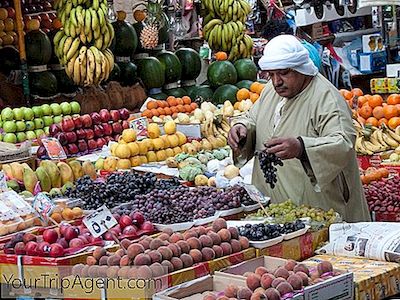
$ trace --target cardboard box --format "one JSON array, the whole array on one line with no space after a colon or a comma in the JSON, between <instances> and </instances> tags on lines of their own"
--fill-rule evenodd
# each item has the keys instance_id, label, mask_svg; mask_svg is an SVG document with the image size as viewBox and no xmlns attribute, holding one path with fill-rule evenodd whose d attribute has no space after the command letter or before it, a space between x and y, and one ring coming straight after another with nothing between
<instances>
[{"instance_id":1,"label":"cardboard box","mask_svg":"<svg viewBox=\"0 0 400 300\"><path fill-rule=\"evenodd\" d=\"M389 77L396 78L400 77L400 64L398 63L396 64L387 64L386 67L386 76Z\"/></svg>"},{"instance_id":2,"label":"cardboard box","mask_svg":"<svg viewBox=\"0 0 400 300\"><path fill-rule=\"evenodd\" d=\"M359 56L359 68L360 72L365 73L371 73L384 71L386 69L387 57L386 51L378 51L380 52L364 53L360 53Z\"/></svg>"},{"instance_id":3,"label":"cardboard box","mask_svg":"<svg viewBox=\"0 0 400 300\"><path fill-rule=\"evenodd\" d=\"M303 262L312 267L322 260L326 260L331 262L335 268L354 273L354 292L356 300L375 299L382 299L399 294L400 290L399 277L400 279L400 265L396 263L357 258L341 257L326 255L317 255Z\"/></svg>"},{"instance_id":4,"label":"cardboard box","mask_svg":"<svg viewBox=\"0 0 400 300\"><path fill-rule=\"evenodd\" d=\"M320 283L310 286L305 287L303 292L292 299L299 299L310 300L314 299L323 300L333 299L342 300L352 300L354 297L353 273L345 273L343 274L332 278ZM273 257L263 256L242 263L215 273L216 276L225 277L229 279L238 278L244 278L243 273L250 271L254 271L257 267L264 266L269 272L285 264L287 260Z\"/></svg>"}]
</instances>

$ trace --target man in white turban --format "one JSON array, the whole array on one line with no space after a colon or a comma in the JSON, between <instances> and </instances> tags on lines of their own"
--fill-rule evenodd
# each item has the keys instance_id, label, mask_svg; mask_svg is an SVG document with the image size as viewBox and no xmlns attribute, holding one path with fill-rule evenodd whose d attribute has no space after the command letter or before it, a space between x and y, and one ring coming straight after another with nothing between
<instances>
[{"instance_id":1,"label":"man in white turban","mask_svg":"<svg viewBox=\"0 0 400 300\"><path fill-rule=\"evenodd\" d=\"M265 149L283 160L285 165L277 167L277 181L274 188L266 184L257 156L255 160L252 180L254 185L266 195L270 196L273 202L278 203L290 199L299 205L304 204L328 210L334 208L347 222L369 221L370 217L360 178L354 145L356 134L352 121L350 110L336 88L320 74L310 58L308 52L294 36L282 35L273 39L266 45L263 56L259 62L261 69L268 72L271 79L267 84L260 98L246 116L236 121L229 134L229 143L234 150L235 162L241 166L254 156L255 151L261 151Z\"/></svg>"}]
</instances>

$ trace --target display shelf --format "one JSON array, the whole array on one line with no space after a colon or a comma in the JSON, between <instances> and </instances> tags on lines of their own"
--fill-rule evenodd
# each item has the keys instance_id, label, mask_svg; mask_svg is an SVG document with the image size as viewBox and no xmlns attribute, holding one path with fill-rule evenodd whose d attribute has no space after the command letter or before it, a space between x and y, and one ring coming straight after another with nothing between
<instances>
[{"instance_id":1,"label":"display shelf","mask_svg":"<svg viewBox=\"0 0 400 300\"><path fill-rule=\"evenodd\" d=\"M342 42L347 42L352 40L356 37L364 35L373 34L378 32L381 30L378 28L371 28L367 29L364 29L355 31L347 32L336 33L334 34L335 40L335 42L344 41Z\"/></svg>"}]
</instances>

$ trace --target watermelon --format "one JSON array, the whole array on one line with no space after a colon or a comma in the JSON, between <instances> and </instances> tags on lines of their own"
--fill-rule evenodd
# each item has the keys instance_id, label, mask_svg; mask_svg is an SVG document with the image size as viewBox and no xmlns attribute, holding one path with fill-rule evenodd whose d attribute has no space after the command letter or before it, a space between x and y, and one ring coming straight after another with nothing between
<instances>
[{"instance_id":1,"label":"watermelon","mask_svg":"<svg viewBox=\"0 0 400 300\"><path fill-rule=\"evenodd\" d=\"M58 90L57 89L57 79L54 74L48 71L43 71L45 72L35 72L29 73L29 75L30 91L32 95L36 95L40 97L50 97L56 95Z\"/></svg>"},{"instance_id":2,"label":"watermelon","mask_svg":"<svg viewBox=\"0 0 400 300\"><path fill-rule=\"evenodd\" d=\"M138 68L138 74L147 89L160 88L164 85L165 81L165 77L162 65L158 59L154 57L146 57L148 58L143 58L136 61Z\"/></svg>"},{"instance_id":3,"label":"watermelon","mask_svg":"<svg viewBox=\"0 0 400 300\"><path fill-rule=\"evenodd\" d=\"M184 88L186 92L187 95L189 95L198 87L195 85L191 85L189 86L185 86Z\"/></svg>"},{"instance_id":4,"label":"watermelon","mask_svg":"<svg viewBox=\"0 0 400 300\"><path fill-rule=\"evenodd\" d=\"M197 86L188 94L190 98L194 101L197 99L200 100L195 102L197 102L212 101L213 97L213 90L208 86L203 85L201 86Z\"/></svg>"},{"instance_id":5,"label":"watermelon","mask_svg":"<svg viewBox=\"0 0 400 300\"><path fill-rule=\"evenodd\" d=\"M247 58L243 59L241 59L237 60L234 64L234 66L237 72L238 80L247 80L256 81L257 79L258 69L256 65L251 59Z\"/></svg>"},{"instance_id":6,"label":"watermelon","mask_svg":"<svg viewBox=\"0 0 400 300\"><path fill-rule=\"evenodd\" d=\"M253 82L254 81L246 80L241 80L243 81L238 81L240 82L236 83L236 85L239 89L243 88L250 89L250 87Z\"/></svg>"},{"instance_id":7,"label":"watermelon","mask_svg":"<svg viewBox=\"0 0 400 300\"><path fill-rule=\"evenodd\" d=\"M129 57L134 54L138 44L138 40L136 32L132 25L125 21L126 14L122 12L118 12L118 20L112 23L114 29L115 35L115 45L113 49L114 56L125 57Z\"/></svg>"},{"instance_id":8,"label":"watermelon","mask_svg":"<svg viewBox=\"0 0 400 300\"><path fill-rule=\"evenodd\" d=\"M222 104L227 100L229 100L233 105L236 101L236 95L239 90L236 86L230 84L226 84L219 87L215 90L213 97L213 103L216 104Z\"/></svg>"},{"instance_id":9,"label":"watermelon","mask_svg":"<svg viewBox=\"0 0 400 300\"><path fill-rule=\"evenodd\" d=\"M198 53L194 50L190 48L179 48L175 53L179 59L181 63L182 67L182 70L181 79L185 81L196 80L196 78L200 75L201 69L201 59Z\"/></svg>"},{"instance_id":10,"label":"watermelon","mask_svg":"<svg viewBox=\"0 0 400 300\"><path fill-rule=\"evenodd\" d=\"M169 96L164 93L156 93L158 94L153 94L149 95L151 96L151 98L158 100L164 100Z\"/></svg>"},{"instance_id":11,"label":"watermelon","mask_svg":"<svg viewBox=\"0 0 400 300\"><path fill-rule=\"evenodd\" d=\"M130 62L117 62L118 66L120 70L120 76L119 76L121 84L124 86L130 86L137 82L137 67L134 63Z\"/></svg>"},{"instance_id":12,"label":"watermelon","mask_svg":"<svg viewBox=\"0 0 400 300\"><path fill-rule=\"evenodd\" d=\"M165 74L165 83L167 84L176 82L180 80L182 71L182 66L179 59L178 58L173 52L167 51L161 51L156 57L160 62L162 66L164 74Z\"/></svg>"},{"instance_id":13,"label":"watermelon","mask_svg":"<svg viewBox=\"0 0 400 300\"><path fill-rule=\"evenodd\" d=\"M217 87L221 86L225 84L236 84L237 80L237 73L235 68L233 64L229 61L214 61L209 67L207 73L207 77L209 82L212 87Z\"/></svg>"},{"instance_id":14,"label":"watermelon","mask_svg":"<svg viewBox=\"0 0 400 300\"><path fill-rule=\"evenodd\" d=\"M6 46L2 48L0 48L0 72L7 76L9 75L12 70L15 70L20 69L20 62L19 51L14 47L10 46Z\"/></svg>"},{"instance_id":15,"label":"watermelon","mask_svg":"<svg viewBox=\"0 0 400 300\"><path fill-rule=\"evenodd\" d=\"M179 97L180 98L186 95L187 95L187 93L185 89L181 88L174 88L172 89L164 90L163 92L169 96Z\"/></svg>"},{"instance_id":16,"label":"watermelon","mask_svg":"<svg viewBox=\"0 0 400 300\"><path fill-rule=\"evenodd\" d=\"M51 58L52 54L52 44L50 40L46 34L41 30L33 30L26 33L25 38L25 44L26 50L27 62L29 66L34 66L47 65Z\"/></svg>"},{"instance_id":17,"label":"watermelon","mask_svg":"<svg viewBox=\"0 0 400 300\"><path fill-rule=\"evenodd\" d=\"M113 70L111 72L107 81L107 82L114 81L120 81L121 70L117 63L115 63L114 66ZM136 69L135 72L136 74Z\"/></svg>"},{"instance_id":18,"label":"watermelon","mask_svg":"<svg viewBox=\"0 0 400 300\"><path fill-rule=\"evenodd\" d=\"M59 93L63 93L68 94L76 92L77 88L77 87L72 80L68 76L65 71L65 69L60 69L62 70L52 70L51 72L53 73L57 80L57 85Z\"/></svg>"}]
</instances>

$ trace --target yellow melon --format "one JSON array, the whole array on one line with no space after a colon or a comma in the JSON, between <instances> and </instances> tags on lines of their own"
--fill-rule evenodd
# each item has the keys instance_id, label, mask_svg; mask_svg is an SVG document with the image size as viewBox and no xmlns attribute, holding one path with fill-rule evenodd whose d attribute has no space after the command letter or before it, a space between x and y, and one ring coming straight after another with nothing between
<instances>
[{"instance_id":1,"label":"yellow melon","mask_svg":"<svg viewBox=\"0 0 400 300\"><path fill-rule=\"evenodd\" d=\"M141 156L133 156L135 157L131 157L130 162L132 166L133 167L140 166L142 163L140 157Z\"/></svg>"},{"instance_id":2,"label":"yellow melon","mask_svg":"<svg viewBox=\"0 0 400 300\"><path fill-rule=\"evenodd\" d=\"M141 163L141 164L145 164L148 163L148 160L146 156L142 155L140 156L139 156Z\"/></svg>"},{"instance_id":3,"label":"yellow melon","mask_svg":"<svg viewBox=\"0 0 400 300\"><path fill-rule=\"evenodd\" d=\"M134 129L130 128L123 130L122 135L122 139L127 143L134 142L136 139L136 131Z\"/></svg>"},{"instance_id":4,"label":"yellow melon","mask_svg":"<svg viewBox=\"0 0 400 300\"><path fill-rule=\"evenodd\" d=\"M138 141L140 142L137 142L139 149L139 154L144 155L146 154L148 150L147 146L147 142L143 141Z\"/></svg>"},{"instance_id":5,"label":"yellow melon","mask_svg":"<svg viewBox=\"0 0 400 300\"><path fill-rule=\"evenodd\" d=\"M182 151L181 147L178 146L178 147L173 148L174 154L176 155L182 153Z\"/></svg>"},{"instance_id":6,"label":"yellow melon","mask_svg":"<svg viewBox=\"0 0 400 300\"><path fill-rule=\"evenodd\" d=\"M165 150L160 150L156 152L157 160L158 161L162 161L166 160L167 157L166 152Z\"/></svg>"},{"instance_id":7,"label":"yellow melon","mask_svg":"<svg viewBox=\"0 0 400 300\"><path fill-rule=\"evenodd\" d=\"M119 159L117 162L117 169L130 169L131 167L131 163L129 159Z\"/></svg>"},{"instance_id":8,"label":"yellow melon","mask_svg":"<svg viewBox=\"0 0 400 300\"><path fill-rule=\"evenodd\" d=\"M174 134L173 135L169 135L167 136L170 146L171 147L173 148L179 146L179 139L178 135Z\"/></svg>"},{"instance_id":9,"label":"yellow melon","mask_svg":"<svg viewBox=\"0 0 400 300\"><path fill-rule=\"evenodd\" d=\"M128 146L130 150L131 156L135 156L139 154L140 151L139 146L137 143L138 142L131 142L127 144L129 145Z\"/></svg>"},{"instance_id":10,"label":"yellow melon","mask_svg":"<svg viewBox=\"0 0 400 300\"><path fill-rule=\"evenodd\" d=\"M155 162L157 161L157 157L155 152L153 151L148 151L146 155L147 159L149 163L151 162Z\"/></svg>"},{"instance_id":11,"label":"yellow melon","mask_svg":"<svg viewBox=\"0 0 400 300\"><path fill-rule=\"evenodd\" d=\"M176 131L176 123L173 121L167 121L164 125L164 130L167 135L171 135L175 133Z\"/></svg>"},{"instance_id":12,"label":"yellow melon","mask_svg":"<svg viewBox=\"0 0 400 300\"><path fill-rule=\"evenodd\" d=\"M152 139L158 138L160 135L161 134L160 129L158 124L154 123L150 123L147 127L147 132L148 136Z\"/></svg>"},{"instance_id":13,"label":"yellow melon","mask_svg":"<svg viewBox=\"0 0 400 300\"><path fill-rule=\"evenodd\" d=\"M165 149L166 155L167 157L171 157L175 156L174 150L170 148L166 148L168 149Z\"/></svg>"},{"instance_id":14,"label":"yellow melon","mask_svg":"<svg viewBox=\"0 0 400 300\"><path fill-rule=\"evenodd\" d=\"M118 145L115 150L115 154L118 158L123 159L130 158L131 154L131 152L129 146L126 144L118 144Z\"/></svg>"},{"instance_id":15,"label":"yellow melon","mask_svg":"<svg viewBox=\"0 0 400 300\"><path fill-rule=\"evenodd\" d=\"M176 133L177 137L178 135L179 141L179 146L180 146L184 145L187 141L187 140L186 136L182 133L178 131Z\"/></svg>"}]
</instances>

